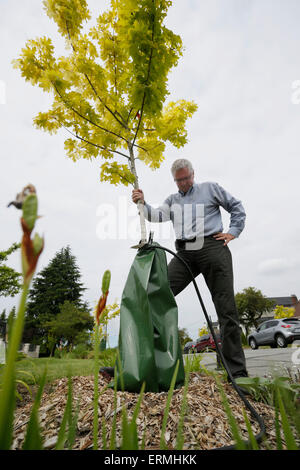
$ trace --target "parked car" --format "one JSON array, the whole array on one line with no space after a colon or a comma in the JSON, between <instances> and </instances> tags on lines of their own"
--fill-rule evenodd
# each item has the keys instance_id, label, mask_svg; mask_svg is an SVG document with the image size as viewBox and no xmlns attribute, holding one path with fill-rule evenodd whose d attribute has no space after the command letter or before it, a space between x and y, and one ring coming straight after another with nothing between
<instances>
[{"instance_id":1,"label":"parked car","mask_svg":"<svg viewBox=\"0 0 300 470\"><path fill-rule=\"evenodd\" d=\"M248 335L248 343L252 349L258 349L258 347L264 345L268 345L272 347L278 347L283 348L294 341L300 339L300 318L285 318L283 319L279 319L269 320L264 322L253 332Z\"/></svg>"},{"instance_id":2,"label":"parked car","mask_svg":"<svg viewBox=\"0 0 300 470\"><path fill-rule=\"evenodd\" d=\"M216 350L216 345L214 340L212 334L205 334L196 340L194 347L195 352L214 351ZM217 342L218 340L218 345L221 346L220 334L216 334Z\"/></svg>"},{"instance_id":3,"label":"parked car","mask_svg":"<svg viewBox=\"0 0 300 470\"><path fill-rule=\"evenodd\" d=\"M184 346L183 353L186 354L190 354L188 353L193 352L194 344L195 346L195 341L191 341L187 342Z\"/></svg>"}]
</instances>

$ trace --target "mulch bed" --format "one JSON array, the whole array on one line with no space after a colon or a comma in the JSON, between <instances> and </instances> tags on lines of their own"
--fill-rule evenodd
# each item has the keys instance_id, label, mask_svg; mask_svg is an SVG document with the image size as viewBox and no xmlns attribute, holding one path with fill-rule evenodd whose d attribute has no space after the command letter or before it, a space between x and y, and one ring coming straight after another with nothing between
<instances>
[{"instance_id":1,"label":"mulch bed","mask_svg":"<svg viewBox=\"0 0 300 470\"><path fill-rule=\"evenodd\" d=\"M197 372L191 373L187 397L188 407L184 422L184 449L189 450L201 449L206 450L233 444L232 435L226 414L224 410L219 392L214 378ZM46 449L54 449L67 400L68 381L65 377L54 382L45 391L42 398L39 415L41 429ZM144 395L137 421L140 443L145 434L145 450L153 450L160 448L161 427L167 398L167 392L153 393L148 392ZM73 399L75 405L80 399L80 409L75 443L72 449L79 450L91 449L93 445L93 376L72 377L73 385ZM167 446L171 450L175 449L176 443L177 428L180 414L183 392L183 388L174 391L170 409L165 438ZM23 443L33 401L27 400L19 402L15 415L13 449L21 449ZM107 432L107 442L110 443L110 432L114 414L114 390L106 389L99 399L99 448L102 449L102 436L101 423L104 416ZM255 402L249 398L250 402L264 419L267 431L267 441L260 446L261 449L276 449L276 443L274 409L266 404ZM236 392L229 384L224 384L224 389L232 411L240 427L244 439L248 440L248 435L242 412L245 406ZM117 392L117 446L121 446L122 405L126 407L129 416L131 416L139 394L124 392ZM247 410L254 434L258 434L260 430L258 425ZM100 393L108 382L104 377L99 376L99 387Z\"/></svg>"}]
</instances>

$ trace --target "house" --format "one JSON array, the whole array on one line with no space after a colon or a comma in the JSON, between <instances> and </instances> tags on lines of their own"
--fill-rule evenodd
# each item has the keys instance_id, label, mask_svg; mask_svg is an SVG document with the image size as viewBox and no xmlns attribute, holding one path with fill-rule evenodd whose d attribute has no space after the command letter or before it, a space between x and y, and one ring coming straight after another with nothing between
<instances>
[{"instance_id":1,"label":"house","mask_svg":"<svg viewBox=\"0 0 300 470\"><path fill-rule=\"evenodd\" d=\"M298 301L298 299L296 295L293 294L288 297L269 297L268 300L272 300L274 302L273 306L274 308L272 312L265 312L262 316L259 321L259 323L266 321L270 319L270 320L274 318L274 311L276 306L282 306L290 308L293 307L295 310L294 316L299 317L300 317L300 301Z\"/></svg>"},{"instance_id":2,"label":"house","mask_svg":"<svg viewBox=\"0 0 300 470\"><path fill-rule=\"evenodd\" d=\"M274 307L277 305L286 307L290 307L289 308L293 306L293 297L296 297L297 300L297 297L292 295L288 297L276 297L268 298L268 300L273 300L274 302Z\"/></svg>"},{"instance_id":3,"label":"house","mask_svg":"<svg viewBox=\"0 0 300 470\"><path fill-rule=\"evenodd\" d=\"M292 307L294 307L295 311L294 316L296 317L300 317L300 302L297 297L298 296L294 295L295 294L291 295L292 303Z\"/></svg>"}]
</instances>

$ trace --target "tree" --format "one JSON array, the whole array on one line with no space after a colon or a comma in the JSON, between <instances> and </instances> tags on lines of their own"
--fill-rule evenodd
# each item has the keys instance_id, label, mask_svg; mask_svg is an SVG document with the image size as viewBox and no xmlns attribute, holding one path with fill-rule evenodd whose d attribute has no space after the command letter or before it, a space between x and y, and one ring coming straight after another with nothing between
<instances>
[{"instance_id":1,"label":"tree","mask_svg":"<svg viewBox=\"0 0 300 470\"><path fill-rule=\"evenodd\" d=\"M5 309L4 309L1 314L0 317L0 339L1 339L5 340L6 334L6 327L7 321L6 316Z\"/></svg>"},{"instance_id":2,"label":"tree","mask_svg":"<svg viewBox=\"0 0 300 470\"><path fill-rule=\"evenodd\" d=\"M76 263L76 259L71 253L70 247L68 246L56 253L54 257L44 269L35 276L32 283L32 287L29 292L23 340L25 342L33 342L40 345L43 337L47 332L44 324L56 318L60 311L60 306L66 301L72 302L76 308L83 308L82 295L84 290L83 285L80 281L81 275Z\"/></svg>"},{"instance_id":3,"label":"tree","mask_svg":"<svg viewBox=\"0 0 300 470\"><path fill-rule=\"evenodd\" d=\"M17 272L13 269L7 266L2 264L6 261L9 255L15 251L20 248L20 244L14 243L5 251L0 252L0 296L5 296L5 297L9 296L13 297L20 291L21 287L20 278L21 280L21 274Z\"/></svg>"},{"instance_id":4,"label":"tree","mask_svg":"<svg viewBox=\"0 0 300 470\"><path fill-rule=\"evenodd\" d=\"M60 306L60 310L55 318L48 322L43 323L47 331L53 347L61 340L67 341L71 351L74 345L85 341L88 334L88 330L92 330L94 322L94 318L89 312L77 307L70 301L66 301ZM52 348L51 355L53 350Z\"/></svg>"},{"instance_id":5,"label":"tree","mask_svg":"<svg viewBox=\"0 0 300 470\"><path fill-rule=\"evenodd\" d=\"M258 321L264 313L273 309L273 301L264 296L261 291L253 287L249 287L244 289L241 293L236 293L235 299L239 316L240 322L246 329L246 336L248 335L250 327L254 326L256 329L258 326Z\"/></svg>"},{"instance_id":6,"label":"tree","mask_svg":"<svg viewBox=\"0 0 300 470\"><path fill-rule=\"evenodd\" d=\"M200 329L199 327L198 332L198 337L200 337L204 335L208 334L208 327L206 326L204 326Z\"/></svg>"},{"instance_id":7,"label":"tree","mask_svg":"<svg viewBox=\"0 0 300 470\"><path fill-rule=\"evenodd\" d=\"M52 108L47 112L41 112L33 119L36 127L54 134L63 127L72 137L65 140L65 152L74 162L80 158L102 157L100 180L116 184L133 185L135 189L139 187L135 160L140 160L153 169L158 169L163 160L167 141L180 149L187 141L186 121L198 109L195 103L182 100L164 105L168 94L167 79L170 70L177 64L183 50L181 38L165 27L164 21L172 1L166 0L112 0L110 9L97 18L97 25L82 33L83 24L90 18L86 0L43 0L47 15L55 21L69 51L69 56L56 58L51 38L44 37L28 41L14 65L26 80L53 94ZM142 206L138 203L140 216L142 241L146 239L145 221Z\"/></svg>"},{"instance_id":8,"label":"tree","mask_svg":"<svg viewBox=\"0 0 300 470\"><path fill-rule=\"evenodd\" d=\"M274 318L278 319L282 318L286 318L293 317L295 312L295 309L292 307L285 307L281 305L276 305L275 309L274 310Z\"/></svg>"},{"instance_id":9,"label":"tree","mask_svg":"<svg viewBox=\"0 0 300 470\"><path fill-rule=\"evenodd\" d=\"M12 332L14 321L15 323L16 315L16 307L14 306L9 313L7 318L6 331L6 342L8 343Z\"/></svg>"},{"instance_id":10,"label":"tree","mask_svg":"<svg viewBox=\"0 0 300 470\"><path fill-rule=\"evenodd\" d=\"M184 346L188 341L192 341L192 338L189 337L188 333L186 328L179 328L178 330L180 343L183 348Z\"/></svg>"}]
</instances>

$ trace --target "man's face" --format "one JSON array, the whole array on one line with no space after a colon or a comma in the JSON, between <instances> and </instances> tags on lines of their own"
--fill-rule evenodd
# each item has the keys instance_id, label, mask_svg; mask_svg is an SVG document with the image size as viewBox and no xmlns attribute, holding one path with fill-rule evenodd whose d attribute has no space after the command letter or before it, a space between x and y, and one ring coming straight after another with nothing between
<instances>
[{"instance_id":1,"label":"man's face","mask_svg":"<svg viewBox=\"0 0 300 470\"><path fill-rule=\"evenodd\" d=\"M177 170L175 173L174 179L176 183L179 190L184 192L185 193L190 189L194 182L194 173L192 172L187 168L182 168L184 169Z\"/></svg>"}]
</instances>

